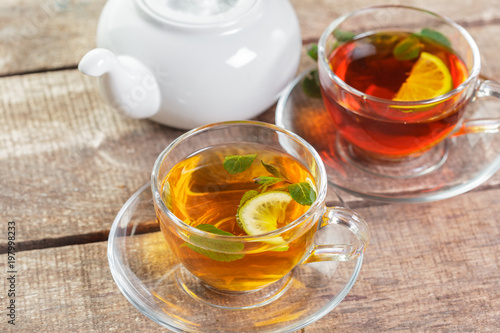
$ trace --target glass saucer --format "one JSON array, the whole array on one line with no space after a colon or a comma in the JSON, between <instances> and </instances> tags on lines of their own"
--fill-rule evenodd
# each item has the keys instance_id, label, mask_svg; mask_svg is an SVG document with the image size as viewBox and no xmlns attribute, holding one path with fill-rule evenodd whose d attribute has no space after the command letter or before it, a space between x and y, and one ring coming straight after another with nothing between
<instances>
[{"instance_id":1,"label":"glass saucer","mask_svg":"<svg viewBox=\"0 0 500 333\"><path fill-rule=\"evenodd\" d=\"M395 163L389 162L376 165L368 161L364 163L352 163L348 153L349 149L337 136L331 118L325 109L321 98L312 98L303 93L301 81L312 69L308 69L302 73L284 90L277 104L275 121L277 125L298 134L316 148L324 162L330 184L354 195L367 199L389 202L429 202L449 198L473 189L491 177L500 167L500 133L477 133L453 137L444 141L438 148L434 163L411 176L406 175L404 170L413 168L412 163L420 162L414 160ZM496 118L495 111L499 109L496 100L482 99L471 104L465 118Z\"/></svg>"},{"instance_id":2,"label":"glass saucer","mask_svg":"<svg viewBox=\"0 0 500 333\"><path fill-rule=\"evenodd\" d=\"M363 258L348 262L320 262L297 266L287 277L289 281L286 290L275 300L259 307L243 309L229 309L209 305L192 297L183 287L180 279L185 271L173 254L158 228L149 184L145 184L124 205L117 215L110 230L108 246L108 257L111 273L120 290L130 303L145 315L157 323L175 332L290 332L298 330L316 321L326 315L342 301L353 286L361 268ZM318 231L317 238L319 243L340 243L344 237L340 232L328 227Z\"/></svg>"}]
</instances>

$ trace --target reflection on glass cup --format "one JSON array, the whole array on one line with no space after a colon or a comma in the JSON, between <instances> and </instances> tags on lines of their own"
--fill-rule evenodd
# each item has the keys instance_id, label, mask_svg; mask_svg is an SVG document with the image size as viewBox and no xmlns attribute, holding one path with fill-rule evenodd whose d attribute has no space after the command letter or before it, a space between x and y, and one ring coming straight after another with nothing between
<instances>
[{"instance_id":1,"label":"reflection on glass cup","mask_svg":"<svg viewBox=\"0 0 500 333\"><path fill-rule=\"evenodd\" d=\"M154 165L152 176L152 190L157 217L163 234L169 245L184 267L204 285L223 293L247 292L261 289L283 279L296 265L319 261L343 261L357 258L367 246L369 233L366 223L356 213L345 208L331 208L325 206L327 180L324 165L315 150L304 140L292 133L270 124L248 121L220 123L204 126L186 133L170 144L159 156ZM315 190L316 199L297 216L290 217L288 221L281 221L276 230L257 235L248 235L242 232L237 225L236 216L242 197L249 186L258 191L259 185L253 183L251 169L240 174L230 174L222 167L226 155L242 155L256 152L258 158L263 155L267 161L272 160L284 177L292 178L297 169L302 169ZM314 239L317 230L330 225L339 225L347 228L351 239L342 245L326 244L315 244ZM215 232L210 228L199 228L200 222L205 225L210 223L226 232ZM258 173L267 171L257 159L253 164ZM285 192L282 188L276 188L274 192Z\"/></svg>"},{"instance_id":2,"label":"reflection on glass cup","mask_svg":"<svg viewBox=\"0 0 500 333\"><path fill-rule=\"evenodd\" d=\"M449 136L469 133L498 131L500 121L496 119L476 120L463 120L464 111L474 98L486 96L500 97L500 87L497 82L479 80L480 56L476 44L467 31L453 21L425 10L402 6L381 6L357 10L333 21L322 34L318 46L318 62L320 83L324 103L335 124L340 140L347 143L358 154L383 160L399 160L423 155Z\"/></svg>"}]
</instances>

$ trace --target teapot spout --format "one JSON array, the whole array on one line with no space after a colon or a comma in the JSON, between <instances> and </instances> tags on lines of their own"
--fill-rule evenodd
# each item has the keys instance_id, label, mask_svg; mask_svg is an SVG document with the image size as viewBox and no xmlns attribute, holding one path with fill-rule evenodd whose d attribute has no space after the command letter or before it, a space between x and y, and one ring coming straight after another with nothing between
<instances>
[{"instance_id":1,"label":"teapot spout","mask_svg":"<svg viewBox=\"0 0 500 333\"><path fill-rule=\"evenodd\" d=\"M85 54L78 65L78 69L83 73L90 76L98 78L100 92L105 101L120 112L132 118L147 118L153 116L159 111L161 102L161 96L158 84L152 72L143 64L135 58L128 56L117 56L109 50L101 48L96 48Z\"/></svg>"}]
</instances>

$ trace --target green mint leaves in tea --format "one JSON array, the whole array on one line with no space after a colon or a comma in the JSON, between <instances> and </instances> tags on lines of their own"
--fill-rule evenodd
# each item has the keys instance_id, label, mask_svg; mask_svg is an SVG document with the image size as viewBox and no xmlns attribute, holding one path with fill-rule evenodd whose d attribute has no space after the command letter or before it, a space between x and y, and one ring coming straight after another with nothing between
<instances>
[{"instance_id":1,"label":"green mint leaves in tea","mask_svg":"<svg viewBox=\"0 0 500 333\"><path fill-rule=\"evenodd\" d=\"M401 32L379 32L348 40L336 47L328 57L331 70L342 80L355 89L370 96L399 101L416 101L434 98L450 91L464 81L467 76L467 69L462 60L452 51L450 42L447 37L436 31L424 27L419 33Z\"/></svg>"},{"instance_id":2,"label":"green mint leaves in tea","mask_svg":"<svg viewBox=\"0 0 500 333\"><path fill-rule=\"evenodd\" d=\"M469 73L465 64L449 45L451 44L445 36L430 29L423 29L418 33L399 31L391 31L360 35L339 45L326 55L329 67L341 80L358 92L345 91L340 95L336 89L328 89L321 87L324 104L342 138L361 151L377 158L392 159L396 160L408 156L418 156L429 150L453 130L465 108L450 108L454 100L444 100L440 102L420 102L433 99L448 93L465 81ZM404 104L399 102L413 102Z\"/></svg>"},{"instance_id":3,"label":"green mint leaves in tea","mask_svg":"<svg viewBox=\"0 0 500 333\"><path fill-rule=\"evenodd\" d=\"M393 32L382 32L369 35L356 39L356 35L352 32L335 29L332 34L336 39L334 49L329 57L332 71L353 88L372 96L399 101L412 101L430 99L446 93L461 84L467 78L467 70L463 62L452 52L450 40L440 32L424 27L420 32L415 33ZM321 98L319 79L317 70L312 70L301 82L302 88L305 94L313 98ZM308 47L308 55L317 62L317 44L313 44ZM418 61L423 52L425 60ZM366 71L365 76L361 71Z\"/></svg>"},{"instance_id":4,"label":"green mint leaves in tea","mask_svg":"<svg viewBox=\"0 0 500 333\"><path fill-rule=\"evenodd\" d=\"M174 166L163 181L163 200L167 206L179 219L192 226L209 233L230 236L260 235L280 228L302 216L316 199L313 177L308 170L291 156L257 144L212 147L191 156ZM246 258L247 255L240 254L242 243L207 239L192 234L181 246L187 251L191 251L217 262L230 262ZM275 261L279 253L290 252L288 256L293 256L294 251L305 245L299 240L288 243L280 236L265 238L262 242L268 244L269 252L274 253Z\"/></svg>"},{"instance_id":5,"label":"green mint leaves in tea","mask_svg":"<svg viewBox=\"0 0 500 333\"><path fill-rule=\"evenodd\" d=\"M190 243L184 243L184 245L197 252L209 258L217 261L228 262L240 259L244 257L244 254L232 254L226 252L239 252L243 250L244 246L242 243L232 242L220 240L213 240L195 235L189 236ZM211 224L201 224L196 226L197 229L211 233L220 235L231 236L232 234L219 229ZM220 251L214 251L208 250L202 247L207 247L218 250Z\"/></svg>"},{"instance_id":6,"label":"green mint leaves in tea","mask_svg":"<svg viewBox=\"0 0 500 333\"><path fill-rule=\"evenodd\" d=\"M272 176L261 176L254 178L254 182L260 185L261 193L265 192L269 186L284 182L288 184L276 190L285 191L289 191L292 199L302 205L310 206L316 198L316 193L310 184L306 182L293 183L281 174L277 166L265 162L261 159L261 163L264 167ZM226 156L224 163L224 168L231 174L242 172L249 168L252 163L258 154L251 154L253 155L235 156ZM238 172L235 172L235 164L239 164ZM244 163L239 161L246 161Z\"/></svg>"},{"instance_id":7,"label":"green mint leaves in tea","mask_svg":"<svg viewBox=\"0 0 500 333\"><path fill-rule=\"evenodd\" d=\"M224 169L230 173L230 174L234 174L242 172L249 168L257 156L257 154L248 154L250 155L245 155L227 156L224 160L224 164L223 162Z\"/></svg>"}]
</instances>

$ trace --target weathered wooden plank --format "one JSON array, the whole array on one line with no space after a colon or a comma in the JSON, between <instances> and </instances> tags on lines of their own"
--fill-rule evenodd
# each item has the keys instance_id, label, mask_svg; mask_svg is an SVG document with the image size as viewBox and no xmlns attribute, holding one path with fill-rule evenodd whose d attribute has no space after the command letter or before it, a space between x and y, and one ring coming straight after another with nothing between
<instances>
[{"instance_id":1,"label":"weathered wooden plank","mask_svg":"<svg viewBox=\"0 0 500 333\"><path fill-rule=\"evenodd\" d=\"M481 64L482 68L481 73L490 79L500 80L500 63L497 61L500 48L500 26L497 24L493 25L489 25L480 27L475 26L467 29L476 42L481 55Z\"/></svg>"},{"instance_id":2,"label":"weathered wooden plank","mask_svg":"<svg viewBox=\"0 0 500 333\"><path fill-rule=\"evenodd\" d=\"M373 238L368 251L366 262L357 285L352 290L351 297L365 298L360 302L346 302L340 310L341 323L335 326L340 332L355 325L357 331L389 332L433 332L437 331L456 332L496 332L500 327L500 304L498 287L500 283L500 261L497 254L500 249L499 235L500 231L495 215L500 203L495 190L482 193L466 194L462 196L431 204L408 206L384 206L365 213L372 221L371 225Z\"/></svg>"},{"instance_id":3,"label":"weathered wooden plank","mask_svg":"<svg viewBox=\"0 0 500 333\"><path fill-rule=\"evenodd\" d=\"M115 285L108 267L106 255L106 242L88 245L54 248L38 251L28 251L18 253L16 262L17 270L15 287L16 291L16 311L15 328L2 318L2 331L13 332L106 332L110 331L125 332L158 332L160 327L141 314L131 305L127 302ZM2 255L2 271L6 271L5 266L5 255ZM1 290L8 290L7 286L4 282ZM7 305L5 299L1 306Z\"/></svg>"},{"instance_id":4,"label":"weathered wooden plank","mask_svg":"<svg viewBox=\"0 0 500 333\"><path fill-rule=\"evenodd\" d=\"M20 241L34 239L58 237L62 235L81 234L108 229L115 215L130 194L149 180L151 169L156 157L172 140L183 132L158 125L149 121L130 120L107 108L95 91L95 83L75 70L9 77L0 80L2 95L0 99L0 165L3 191L0 195L1 216L5 220L15 220L19 223Z\"/></svg>"},{"instance_id":5,"label":"weathered wooden plank","mask_svg":"<svg viewBox=\"0 0 500 333\"><path fill-rule=\"evenodd\" d=\"M75 69L57 72L0 78L0 169L2 189L0 196L0 218L4 224L0 245L6 244L5 223L12 220L17 222L17 241L36 243L40 246L76 242L104 239L115 214L128 197L147 180L155 157L173 138L182 133L150 122L125 119L108 109L97 96L94 81L81 75ZM498 258L500 231L497 221L500 205L499 173L479 190L440 202L415 205L383 205L365 202L356 209L370 222L372 239L359 280L344 302L326 317L306 328L304 332L352 331L357 332L417 332L436 331L459 332L497 332L500 328L500 263ZM160 328L136 311L119 292L110 275L105 254L106 242L19 252L17 256L17 327L8 326L5 314L0 325L2 331L25 332L158 332ZM0 4L0 75L74 67L85 51L93 46L96 22L103 0L52 0L39 2L6 0ZM448 15L468 27L481 49L485 76L500 77L500 68L497 60L500 32L496 0L464 0L452 5L446 0L436 1L406 2ZM368 4L366 0L354 0L346 3L332 0L293 0L302 26L303 39L310 41L315 40L332 17ZM0 255L2 293L1 306L7 306L6 255ZM272 122L274 112L270 110L258 118ZM376 0L370 4L386 3Z\"/></svg>"},{"instance_id":6,"label":"weathered wooden plank","mask_svg":"<svg viewBox=\"0 0 500 333\"><path fill-rule=\"evenodd\" d=\"M328 24L336 18L351 11L368 6L383 5L401 5L412 6L429 10L441 15L447 16L466 27L487 25L497 23L500 17L500 13L494 10L498 5L497 0L482 0L478 1L470 0L462 0L451 5L450 1L446 0L425 0L421 1L413 0L374 0L370 1L362 0L343 1L329 0L291 0L299 18L301 24L303 40L309 41L317 39Z\"/></svg>"},{"instance_id":7,"label":"weathered wooden plank","mask_svg":"<svg viewBox=\"0 0 500 333\"><path fill-rule=\"evenodd\" d=\"M5 75L51 69L74 67L83 55L87 51L95 45L95 39L97 19L106 0L40 0L36 1L30 0L8 0L0 2L0 75Z\"/></svg>"},{"instance_id":8,"label":"weathered wooden plank","mask_svg":"<svg viewBox=\"0 0 500 333\"><path fill-rule=\"evenodd\" d=\"M97 91L96 80L83 75L76 70L50 72L0 78L0 89L0 170L3 191L0 195L0 219L18 221L21 229L19 242L45 239L45 245L58 244L52 239L81 234L90 234L89 239L102 240L121 206L134 191L149 180L153 163L160 152L175 138L185 132L157 124L147 120L132 120L118 114L102 101ZM263 121L274 122L274 107L257 118ZM72 239L60 240L71 244Z\"/></svg>"},{"instance_id":9,"label":"weathered wooden plank","mask_svg":"<svg viewBox=\"0 0 500 333\"><path fill-rule=\"evenodd\" d=\"M70 244L75 241L69 236L87 234L87 240L103 240L115 215L129 196L149 179L152 166L156 157L172 140L183 132L153 123L147 120L132 120L119 115L104 104L97 92L96 81L74 70L50 72L0 78L0 87L0 170L3 190L0 194L0 219L5 220L17 220L21 226L20 241L28 242L45 239L44 247L56 244ZM490 72L500 73L494 60L494 47L488 54ZM274 122L274 109L272 108L257 118L265 121ZM495 39L500 37L500 26L492 26L489 31ZM495 186L500 183L500 175L495 175L485 186ZM314 63L303 54L301 69ZM348 201L359 201L359 199L346 195ZM37 247L27 242L27 248Z\"/></svg>"},{"instance_id":10,"label":"weathered wooden plank","mask_svg":"<svg viewBox=\"0 0 500 333\"><path fill-rule=\"evenodd\" d=\"M0 2L0 76L31 72L43 71L49 69L75 68L83 55L95 46L95 37L97 22L105 0L7 0ZM330 21L342 14L368 5L395 4L402 4L418 6L450 17L467 26L483 25L500 20L500 12L492 9L497 7L497 0L484 0L478 1L462 0L460 5L451 5L448 0L400 1L375 0L368 2L364 0L347 1L326 0L291 0L300 21L302 36L305 41L315 41Z\"/></svg>"},{"instance_id":11,"label":"weathered wooden plank","mask_svg":"<svg viewBox=\"0 0 500 333\"><path fill-rule=\"evenodd\" d=\"M457 332L497 332L500 325L500 227L496 218L500 204L499 189L468 194L441 202L417 205L389 205L361 208L360 212L371 222L372 237L358 281L342 304L322 319L306 328L303 332L372 332L432 332L436 331ZM21 252L17 253L16 302L16 327L13 331L2 315L1 331L24 332L154 332L161 331L158 326L144 317L128 303L112 280L106 257L106 242ZM4 272L0 284L3 291L2 307L6 306L8 283ZM6 255L0 255L0 271L6 272Z\"/></svg>"}]
</instances>

